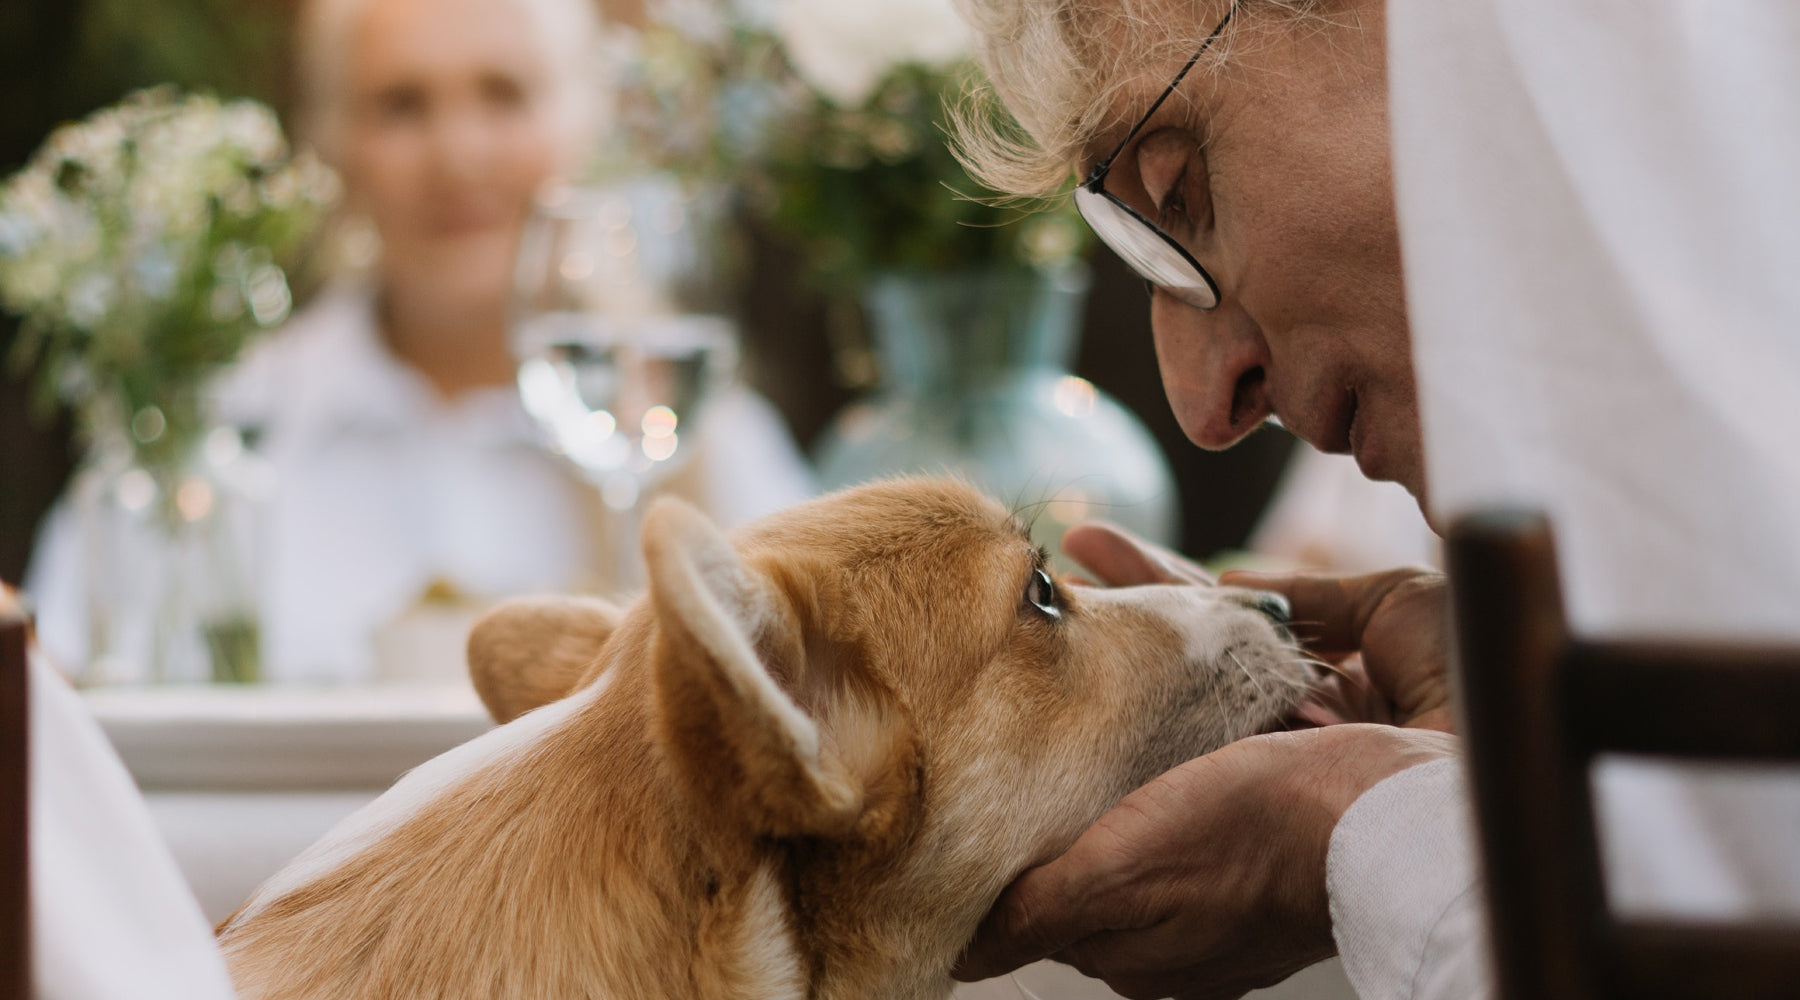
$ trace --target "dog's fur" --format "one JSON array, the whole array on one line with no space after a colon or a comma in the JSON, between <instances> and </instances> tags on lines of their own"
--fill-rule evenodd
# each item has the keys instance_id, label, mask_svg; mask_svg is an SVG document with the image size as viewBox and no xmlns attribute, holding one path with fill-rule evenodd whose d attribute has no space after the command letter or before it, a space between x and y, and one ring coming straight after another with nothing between
<instances>
[{"instance_id":1,"label":"dog's fur","mask_svg":"<svg viewBox=\"0 0 1800 1000\"><path fill-rule=\"evenodd\" d=\"M943 998L950 990L949 968L1002 888L1024 868L1054 856L1129 790L1181 761L1276 723L1303 694L1309 669L1248 592L1194 587L1060 588L1060 612L1048 615L1026 599L1042 557L1016 519L963 485L914 479L861 488L801 506L744 530L733 545L689 506L662 501L644 519L649 595L624 616L582 600L516 604L493 614L470 642L483 699L506 725L418 769L278 875L221 926L221 942L244 1000L687 998Z\"/></svg>"}]
</instances>

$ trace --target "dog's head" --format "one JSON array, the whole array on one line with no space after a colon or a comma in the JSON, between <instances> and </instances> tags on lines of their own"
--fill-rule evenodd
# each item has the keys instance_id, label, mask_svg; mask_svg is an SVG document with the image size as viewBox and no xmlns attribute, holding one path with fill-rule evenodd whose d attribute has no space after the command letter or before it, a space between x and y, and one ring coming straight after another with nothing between
<instances>
[{"instance_id":1,"label":"dog's head","mask_svg":"<svg viewBox=\"0 0 1800 1000\"><path fill-rule=\"evenodd\" d=\"M787 843L793 879L820 914L855 906L823 921L907 927L918 940L913 959L946 966L1004 885L1023 868L1053 856L1128 791L1175 764L1276 723L1303 695L1308 670L1252 591L1186 586L1095 589L1058 580L1018 519L966 486L942 481L902 480L840 493L762 521L729 540L693 509L673 500L656 503L643 521L649 585L645 624L617 629L649 639L658 740L694 816L762 843ZM471 667L490 706L501 720L596 679L596 645L620 619L603 605L566 601L515 603L489 616L471 640Z\"/></svg>"}]
</instances>

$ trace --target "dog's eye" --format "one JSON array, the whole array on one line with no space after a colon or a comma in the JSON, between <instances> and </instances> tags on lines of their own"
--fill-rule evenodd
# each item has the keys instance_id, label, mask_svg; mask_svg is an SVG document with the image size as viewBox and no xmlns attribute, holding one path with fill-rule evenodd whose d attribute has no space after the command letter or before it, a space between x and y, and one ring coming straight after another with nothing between
<instances>
[{"instance_id":1,"label":"dog's eye","mask_svg":"<svg viewBox=\"0 0 1800 1000\"><path fill-rule=\"evenodd\" d=\"M1025 592L1025 601L1052 618L1060 617L1060 610L1057 605L1057 591L1053 580L1045 570L1040 568L1033 571Z\"/></svg>"}]
</instances>

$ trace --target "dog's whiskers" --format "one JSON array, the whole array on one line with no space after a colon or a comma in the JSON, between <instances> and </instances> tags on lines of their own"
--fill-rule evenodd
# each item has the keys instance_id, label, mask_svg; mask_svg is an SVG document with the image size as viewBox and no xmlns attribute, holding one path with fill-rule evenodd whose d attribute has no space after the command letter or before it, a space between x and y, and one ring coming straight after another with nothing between
<instances>
[{"instance_id":1,"label":"dog's whiskers","mask_svg":"<svg viewBox=\"0 0 1800 1000\"><path fill-rule=\"evenodd\" d=\"M1238 656L1235 649L1228 647L1225 651L1225 655L1234 663L1262 698L1268 699L1268 692Z\"/></svg>"},{"instance_id":2,"label":"dog's whiskers","mask_svg":"<svg viewBox=\"0 0 1800 1000\"><path fill-rule=\"evenodd\" d=\"M1325 673L1333 675L1346 680L1353 680L1352 676L1341 664L1328 661L1318 657L1302 653L1294 662L1304 665L1310 665Z\"/></svg>"}]
</instances>

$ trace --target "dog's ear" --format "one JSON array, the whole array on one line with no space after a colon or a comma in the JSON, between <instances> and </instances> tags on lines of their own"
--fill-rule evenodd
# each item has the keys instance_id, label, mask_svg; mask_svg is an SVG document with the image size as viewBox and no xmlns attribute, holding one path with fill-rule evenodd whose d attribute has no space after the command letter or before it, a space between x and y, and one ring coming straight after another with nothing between
<instances>
[{"instance_id":1,"label":"dog's ear","mask_svg":"<svg viewBox=\"0 0 1800 1000\"><path fill-rule=\"evenodd\" d=\"M804 674L804 644L798 614L778 587L746 565L723 534L698 511L677 499L660 499L650 508L643 522L643 542L657 624L656 679L661 735L699 802L733 810L758 834L836 836L852 829L862 811L863 791L839 759L824 748L818 726L777 683L775 675L793 678Z\"/></svg>"},{"instance_id":2,"label":"dog's ear","mask_svg":"<svg viewBox=\"0 0 1800 1000\"><path fill-rule=\"evenodd\" d=\"M594 664L602 646L621 620L621 612L606 602L594 598L567 596L542 596L509 600L490 611L473 626L466 648L471 680L494 721L503 724L530 710L569 695Z\"/></svg>"}]
</instances>

